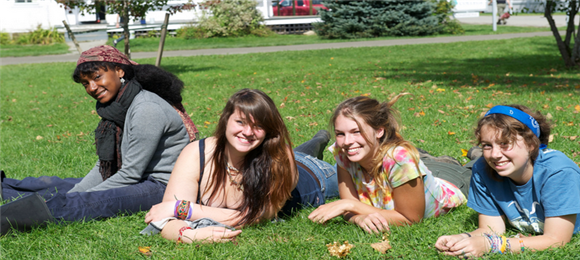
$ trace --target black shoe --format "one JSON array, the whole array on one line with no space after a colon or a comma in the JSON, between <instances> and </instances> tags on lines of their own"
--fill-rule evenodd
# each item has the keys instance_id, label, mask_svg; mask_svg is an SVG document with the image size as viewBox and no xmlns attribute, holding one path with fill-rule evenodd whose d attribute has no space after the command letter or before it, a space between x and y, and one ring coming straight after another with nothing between
<instances>
[{"instance_id":1,"label":"black shoe","mask_svg":"<svg viewBox=\"0 0 580 260\"><path fill-rule=\"evenodd\" d=\"M330 133L326 130L320 130L314 135L313 139L318 138L322 138L320 142L320 146L318 150L317 157L319 160L323 160L323 154L326 147L331 137Z\"/></svg>"},{"instance_id":2,"label":"black shoe","mask_svg":"<svg viewBox=\"0 0 580 260\"><path fill-rule=\"evenodd\" d=\"M473 146L475 147L470 148L467 154L467 157L471 159L472 161L482 156L482 148L478 146Z\"/></svg>"},{"instance_id":3,"label":"black shoe","mask_svg":"<svg viewBox=\"0 0 580 260\"><path fill-rule=\"evenodd\" d=\"M19 231L26 231L31 229L34 227L40 227L45 226L50 222L54 222L54 219L47 206L43 198L36 193L33 195L27 196L6 204L0 206L0 235L4 235L13 228Z\"/></svg>"}]
</instances>

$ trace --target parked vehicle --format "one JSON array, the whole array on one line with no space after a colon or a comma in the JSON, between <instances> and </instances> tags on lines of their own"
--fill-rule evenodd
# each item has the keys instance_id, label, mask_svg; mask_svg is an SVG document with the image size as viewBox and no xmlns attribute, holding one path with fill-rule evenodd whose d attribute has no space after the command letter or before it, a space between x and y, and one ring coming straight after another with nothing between
<instances>
[{"instance_id":1,"label":"parked vehicle","mask_svg":"<svg viewBox=\"0 0 580 260\"><path fill-rule=\"evenodd\" d=\"M295 16L313 15L317 15L319 10L322 9L328 10L329 9L322 4L322 0L280 0L279 2L273 1L272 4L273 12L274 16L293 16L293 9L292 2L294 1L295 5ZM312 3L312 9L310 6Z\"/></svg>"}]
</instances>

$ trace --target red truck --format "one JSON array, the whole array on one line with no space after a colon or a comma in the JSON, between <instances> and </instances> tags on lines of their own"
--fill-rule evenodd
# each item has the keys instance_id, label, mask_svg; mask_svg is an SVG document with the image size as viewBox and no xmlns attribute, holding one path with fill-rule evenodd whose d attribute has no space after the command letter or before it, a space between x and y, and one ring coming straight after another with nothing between
<instances>
[{"instance_id":1,"label":"red truck","mask_svg":"<svg viewBox=\"0 0 580 260\"><path fill-rule=\"evenodd\" d=\"M321 0L281 0L279 1L272 1L272 5L273 11L274 16L293 16L294 14L292 3L293 1L295 5L295 16L313 15L317 15L319 10L322 9L328 10L328 8L323 5ZM312 3L312 9L311 5Z\"/></svg>"}]
</instances>

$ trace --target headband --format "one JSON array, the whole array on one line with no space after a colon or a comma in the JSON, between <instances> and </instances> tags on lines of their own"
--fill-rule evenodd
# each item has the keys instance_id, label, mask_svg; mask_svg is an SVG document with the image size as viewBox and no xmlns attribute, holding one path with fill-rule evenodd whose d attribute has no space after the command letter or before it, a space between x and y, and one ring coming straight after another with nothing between
<instances>
[{"instance_id":1,"label":"headband","mask_svg":"<svg viewBox=\"0 0 580 260\"><path fill-rule=\"evenodd\" d=\"M540 128L538 123L533 117L526 113L518 109L512 107L504 106L495 106L486 112L485 116L492 114L501 114L509 116L517 120L525 125L539 138L540 136ZM545 144L541 144L539 149L543 149L547 147Z\"/></svg>"},{"instance_id":2,"label":"headband","mask_svg":"<svg viewBox=\"0 0 580 260\"><path fill-rule=\"evenodd\" d=\"M118 63L128 65L137 65L139 64L127 58L127 56L122 53L115 48L111 46L106 45L102 45L97 47L94 47L81 53L78 62L77 60L77 65L87 62L100 61Z\"/></svg>"}]
</instances>

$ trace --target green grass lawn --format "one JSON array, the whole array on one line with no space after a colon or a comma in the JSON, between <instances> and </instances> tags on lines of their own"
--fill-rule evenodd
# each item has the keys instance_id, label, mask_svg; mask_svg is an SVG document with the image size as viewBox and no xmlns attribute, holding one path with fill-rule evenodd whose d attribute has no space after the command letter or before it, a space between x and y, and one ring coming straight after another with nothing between
<instances>
[{"instance_id":1,"label":"green grass lawn","mask_svg":"<svg viewBox=\"0 0 580 260\"><path fill-rule=\"evenodd\" d=\"M361 41L367 41L420 38L425 37L384 37L356 39L335 39L331 40L325 39L321 39L316 36L294 35L273 35L269 37L258 37L252 36L236 38L224 38L192 39L188 40L181 38L167 38L164 46L164 50L181 50L202 49L225 48L254 47L310 44ZM503 26L494 32L491 25L478 25L462 24L463 27L466 31L464 35L486 35L530 32L545 31L549 31L549 28L537 27L525 27ZM159 44L159 38L138 38L130 41L132 52L153 52L158 50ZM428 37L445 37L454 35L437 35ZM113 46L113 40L110 38L107 44ZM122 42L117 47L123 50Z\"/></svg>"},{"instance_id":2,"label":"green grass lawn","mask_svg":"<svg viewBox=\"0 0 580 260\"><path fill-rule=\"evenodd\" d=\"M561 151L580 164L580 139L569 138L579 135L580 114L576 106L580 106L580 72L564 69L553 37L536 37L509 40L363 48L353 48L289 52L164 58L163 67L179 76L185 82L184 105L204 137L211 135L227 98L240 88L258 88L269 94L278 106L289 130L295 146L307 140L318 130L327 129L332 110L342 100L362 94L385 101L398 93L409 92L414 95L401 98L395 106L401 113L405 138L435 155L450 155L465 163L467 159L461 156L461 149L469 149L473 144L473 127L479 116L491 106L499 104L520 103L551 114L554 137L550 147ZM348 259L430 259L445 258L432 247L438 236L473 230L477 224L476 212L464 206L449 214L411 226L393 228L389 238L393 248L383 255L373 250L369 244L382 240L380 236L370 235L338 218L325 225L312 224L306 217L313 209L306 209L282 223L271 223L245 228L235 243L187 245L177 245L158 236L148 237L137 234L144 226L144 212L136 215L62 226L53 225L27 233L16 233L0 238L2 259L74 259L147 258L139 253L139 246L149 246L155 259L175 258L180 259L331 259L325 244L346 241L355 245ZM96 162L93 131L99 119L94 112L95 102L86 95L83 88L70 79L75 63L11 65L0 67L0 130L2 134L0 141L0 167L12 178L47 175L57 175L61 177L83 177ZM487 259L574 259L580 250L580 236L576 235L564 248L513 255L489 255ZM153 59L135 60L140 63L155 63ZM326 151L325 160L334 163L330 153Z\"/></svg>"},{"instance_id":3,"label":"green grass lawn","mask_svg":"<svg viewBox=\"0 0 580 260\"><path fill-rule=\"evenodd\" d=\"M331 40L324 40L316 36L294 35L278 35L276 34L269 37L258 37L252 36L236 38L221 38L199 39L186 40L186 39L173 37L167 38L164 46L164 50L181 50L204 49L254 47L292 45L358 41L368 41L413 38L423 38L421 37L388 37L342 40L337 39ZM66 43L44 46L40 45L36 46L0 45L0 57L11 57L32 56L62 54L69 53L69 48ZM503 26L497 28L497 31L493 31L491 26L485 25L476 25L464 24L465 35L486 35L529 32L544 31L549 31L549 28L535 27L525 27ZM130 41L132 52L157 52L159 45L159 38L138 38ZM113 39L108 39L107 45L113 46ZM123 51L123 43L119 43L118 48ZM451 35L427 36L430 37L446 37Z\"/></svg>"},{"instance_id":4,"label":"green grass lawn","mask_svg":"<svg viewBox=\"0 0 580 260\"><path fill-rule=\"evenodd\" d=\"M57 44L45 45L11 45L13 44L5 45L0 45L0 57L12 57L33 56L48 55L65 54L69 53L69 46L65 43L55 43Z\"/></svg>"}]
</instances>

